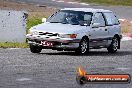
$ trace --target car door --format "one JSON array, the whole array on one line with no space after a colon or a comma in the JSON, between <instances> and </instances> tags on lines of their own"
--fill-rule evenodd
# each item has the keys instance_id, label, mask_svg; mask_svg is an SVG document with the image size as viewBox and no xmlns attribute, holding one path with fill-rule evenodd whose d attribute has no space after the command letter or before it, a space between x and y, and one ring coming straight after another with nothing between
<instances>
[{"instance_id":1,"label":"car door","mask_svg":"<svg viewBox=\"0 0 132 88\"><path fill-rule=\"evenodd\" d=\"M93 15L92 25L91 23L90 37L90 46L93 47L105 47L106 46L108 42L107 37L108 35L108 31L106 27L106 24L103 14L100 12L96 13Z\"/></svg>"},{"instance_id":2,"label":"car door","mask_svg":"<svg viewBox=\"0 0 132 88\"><path fill-rule=\"evenodd\" d=\"M118 20L115 15L111 12L105 12L103 13L106 21L106 25L109 33L108 35L109 41L108 39L108 44L111 44L112 40L112 38L113 38L115 34L121 33L120 28L121 30L120 24Z\"/></svg>"}]
</instances>

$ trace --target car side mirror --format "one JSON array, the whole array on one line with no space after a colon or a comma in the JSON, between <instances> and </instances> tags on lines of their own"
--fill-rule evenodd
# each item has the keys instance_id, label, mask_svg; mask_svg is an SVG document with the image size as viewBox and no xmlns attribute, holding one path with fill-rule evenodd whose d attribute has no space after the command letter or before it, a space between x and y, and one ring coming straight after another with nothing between
<instances>
[{"instance_id":1,"label":"car side mirror","mask_svg":"<svg viewBox=\"0 0 132 88\"><path fill-rule=\"evenodd\" d=\"M45 23L46 22L46 18L42 18L42 23Z\"/></svg>"},{"instance_id":2,"label":"car side mirror","mask_svg":"<svg viewBox=\"0 0 132 88\"><path fill-rule=\"evenodd\" d=\"M100 23L93 23L93 26L91 27L99 27L100 25Z\"/></svg>"}]
</instances>

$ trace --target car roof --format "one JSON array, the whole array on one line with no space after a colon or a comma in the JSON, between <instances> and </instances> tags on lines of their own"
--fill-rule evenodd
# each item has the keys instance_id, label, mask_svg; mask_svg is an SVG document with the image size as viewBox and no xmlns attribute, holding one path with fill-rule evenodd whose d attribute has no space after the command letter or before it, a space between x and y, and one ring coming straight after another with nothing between
<instances>
[{"instance_id":1,"label":"car roof","mask_svg":"<svg viewBox=\"0 0 132 88\"><path fill-rule=\"evenodd\" d=\"M60 10L68 10L77 11L90 12L113 12L109 10L100 9L88 8L65 8Z\"/></svg>"}]
</instances>

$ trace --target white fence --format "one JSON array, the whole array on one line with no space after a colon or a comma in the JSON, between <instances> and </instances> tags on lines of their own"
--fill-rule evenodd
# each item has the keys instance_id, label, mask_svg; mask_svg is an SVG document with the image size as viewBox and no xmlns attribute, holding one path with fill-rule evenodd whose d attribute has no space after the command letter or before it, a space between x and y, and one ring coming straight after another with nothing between
<instances>
[{"instance_id":1,"label":"white fence","mask_svg":"<svg viewBox=\"0 0 132 88\"><path fill-rule=\"evenodd\" d=\"M22 11L16 11L4 10L0 10L0 42L25 42L26 36L25 38L26 32L26 27L27 13L26 13Z\"/></svg>"}]
</instances>

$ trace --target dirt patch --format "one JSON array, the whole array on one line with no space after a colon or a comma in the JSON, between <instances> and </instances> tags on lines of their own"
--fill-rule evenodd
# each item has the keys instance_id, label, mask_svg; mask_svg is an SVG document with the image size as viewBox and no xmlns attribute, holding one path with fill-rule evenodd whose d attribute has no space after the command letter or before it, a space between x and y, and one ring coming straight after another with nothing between
<instances>
[{"instance_id":1,"label":"dirt patch","mask_svg":"<svg viewBox=\"0 0 132 88\"><path fill-rule=\"evenodd\" d=\"M32 16L36 16L37 15L38 16L47 17L57 10L56 8L51 8L44 6L36 6L32 4L19 3L8 1L6 1L0 0L0 9L7 10L18 10L27 11L29 15L29 17Z\"/></svg>"},{"instance_id":2,"label":"dirt patch","mask_svg":"<svg viewBox=\"0 0 132 88\"><path fill-rule=\"evenodd\" d=\"M123 34L128 36L131 35L132 35L132 23L129 21L123 21L122 23L121 21L121 26L122 32Z\"/></svg>"}]
</instances>

